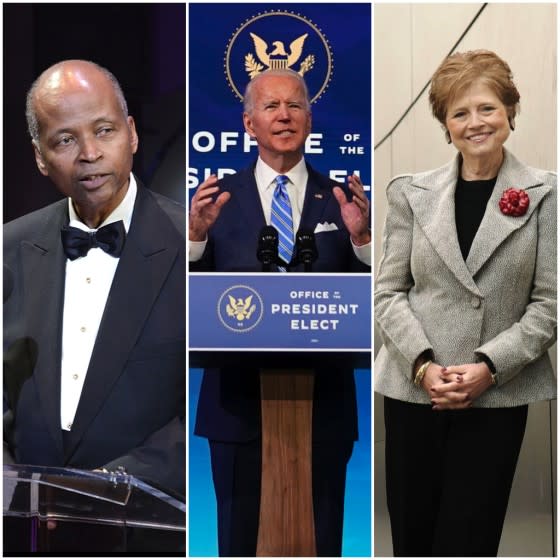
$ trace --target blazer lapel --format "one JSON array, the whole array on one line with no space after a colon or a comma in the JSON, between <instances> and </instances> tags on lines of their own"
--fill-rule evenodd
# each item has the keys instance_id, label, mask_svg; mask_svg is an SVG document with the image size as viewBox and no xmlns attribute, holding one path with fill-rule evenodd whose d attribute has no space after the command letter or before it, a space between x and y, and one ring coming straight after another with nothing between
<instances>
[{"instance_id":1,"label":"blazer lapel","mask_svg":"<svg viewBox=\"0 0 560 560\"><path fill-rule=\"evenodd\" d=\"M543 185L531 172L529 168L519 162L513 155L506 151L504 161L501 168L492 194L490 198L482 221L472 244L466 263L470 273L474 276L502 243L515 231L524 225L538 206L543 197L548 193L551 187ZM505 189L514 187L527 190L530 200L528 211L522 216L516 217L504 215L499 208L499 201Z\"/></svg>"},{"instance_id":2,"label":"blazer lapel","mask_svg":"<svg viewBox=\"0 0 560 560\"><path fill-rule=\"evenodd\" d=\"M71 456L88 427L102 406L116 381L124 369L130 352L134 346L153 305L184 241L180 237L168 218L148 191L139 186L131 225L123 252L118 265L97 336L78 408L66 451L67 460Z\"/></svg>"},{"instance_id":3,"label":"blazer lapel","mask_svg":"<svg viewBox=\"0 0 560 560\"><path fill-rule=\"evenodd\" d=\"M45 223L42 231L38 231L35 239L22 242L22 269L24 288L24 304L30 311L25 316L34 318L27 327L27 331L36 342L38 347L37 362L34 369L35 383L42 408L45 412L45 421L61 456L63 448L60 420L60 375L62 318L64 298L65 272L66 258L63 251L60 236L60 228L68 223L67 199L55 206L51 215Z\"/></svg>"},{"instance_id":4,"label":"blazer lapel","mask_svg":"<svg viewBox=\"0 0 560 560\"><path fill-rule=\"evenodd\" d=\"M413 176L411 189L407 192L407 197L414 215L424 233L444 263L461 283L476 294L481 295L467 267L460 250L457 234L455 216L455 204L454 200L456 184L458 173L458 157L453 162L439 169Z\"/></svg>"}]
</instances>

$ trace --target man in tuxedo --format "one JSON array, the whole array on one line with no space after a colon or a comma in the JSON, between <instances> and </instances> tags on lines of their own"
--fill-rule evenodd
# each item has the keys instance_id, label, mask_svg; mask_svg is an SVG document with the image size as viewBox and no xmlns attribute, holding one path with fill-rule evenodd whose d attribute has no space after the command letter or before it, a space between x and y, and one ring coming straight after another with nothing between
<instances>
[{"instance_id":1,"label":"man in tuxedo","mask_svg":"<svg viewBox=\"0 0 560 560\"><path fill-rule=\"evenodd\" d=\"M304 228L315 233L318 255L312 271L323 272L369 271L371 259L368 200L358 176L348 177L348 188L318 173L303 160L304 144L312 126L309 96L303 78L291 70L268 70L253 78L245 91L243 121L247 133L257 141L259 156L251 168L219 180L213 175L200 185L191 202L189 225L189 261L191 271L261 271L256 251L259 233L266 224L275 226L279 233L280 271L299 271L303 268L294 257L294 232ZM195 433L209 439L213 478L218 508L219 552L221 556L256 556L260 500L261 460L259 369L246 366L205 369L198 405ZM317 553L321 556L341 556L342 527L346 466L358 433L353 369L343 364L331 364L316 367L313 402L312 457L313 499Z\"/></svg>"},{"instance_id":2,"label":"man in tuxedo","mask_svg":"<svg viewBox=\"0 0 560 560\"><path fill-rule=\"evenodd\" d=\"M112 74L94 63L68 59L45 70L32 85L27 98L27 119L37 166L67 198L4 225L4 263L13 278L13 291L4 306L5 389L4 406L12 425L4 434L13 463L110 470L123 466L128 473L181 497L185 494L185 208L145 188L131 171L139 139L120 86Z\"/></svg>"}]
</instances>

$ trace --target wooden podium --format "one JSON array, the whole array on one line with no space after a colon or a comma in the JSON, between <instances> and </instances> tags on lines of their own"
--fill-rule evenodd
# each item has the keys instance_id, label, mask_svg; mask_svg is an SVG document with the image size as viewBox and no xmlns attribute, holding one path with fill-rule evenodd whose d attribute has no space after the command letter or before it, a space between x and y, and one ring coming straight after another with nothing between
<instances>
[{"instance_id":1,"label":"wooden podium","mask_svg":"<svg viewBox=\"0 0 560 560\"><path fill-rule=\"evenodd\" d=\"M261 494L257 556L291 557L296 556L316 556L312 490L311 447L312 417L314 375L312 370L268 370L261 370L262 460Z\"/></svg>"},{"instance_id":2,"label":"wooden podium","mask_svg":"<svg viewBox=\"0 0 560 560\"><path fill-rule=\"evenodd\" d=\"M330 367L337 361L348 367L369 367L371 358L371 277L367 274L318 274L190 273L189 280L191 297L189 301L189 354L191 367L234 367L239 371L256 369L260 371L262 426L262 474L257 556L291 557L296 556L316 556L312 490L312 417L315 368L322 362Z\"/></svg>"}]
</instances>

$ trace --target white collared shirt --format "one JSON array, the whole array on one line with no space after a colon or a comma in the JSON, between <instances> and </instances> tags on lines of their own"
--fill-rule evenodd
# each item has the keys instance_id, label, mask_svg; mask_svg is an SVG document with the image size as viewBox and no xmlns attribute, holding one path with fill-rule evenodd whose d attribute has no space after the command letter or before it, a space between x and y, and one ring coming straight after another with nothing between
<instances>
[{"instance_id":1,"label":"white collared shirt","mask_svg":"<svg viewBox=\"0 0 560 560\"><path fill-rule=\"evenodd\" d=\"M292 210L293 232L298 231L302 213L308 176L308 172L303 158L291 169L282 175L287 176L289 180L286 186ZM259 156L255 168L255 178L265 218L266 225L270 225L271 221L271 212L273 196L276 186L276 179L280 174L268 166Z\"/></svg>"},{"instance_id":2,"label":"white collared shirt","mask_svg":"<svg viewBox=\"0 0 560 560\"><path fill-rule=\"evenodd\" d=\"M98 331L114 275L120 259L110 255L99 248L91 248L86 256L72 260L66 259L66 270L62 334L61 389L60 413L61 429L70 431L75 416ZM126 231L130 228L137 189L135 178L131 172L127 193L121 202L99 227L122 220ZM70 221L68 225L87 231L94 231L80 220L74 209L72 200L68 199Z\"/></svg>"}]
</instances>

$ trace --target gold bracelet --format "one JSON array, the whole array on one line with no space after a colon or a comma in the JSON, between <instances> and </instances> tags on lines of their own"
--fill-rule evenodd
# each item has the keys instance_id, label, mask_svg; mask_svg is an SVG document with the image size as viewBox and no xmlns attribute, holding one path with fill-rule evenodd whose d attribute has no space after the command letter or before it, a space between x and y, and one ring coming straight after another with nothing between
<instances>
[{"instance_id":1,"label":"gold bracelet","mask_svg":"<svg viewBox=\"0 0 560 560\"><path fill-rule=\"evenodd\" d=\"M414 384L418 386L420 386L427 370L432 363L432 360L429 360L424 363L420 367L417 372L414 379Z\"/></svg>"}]
</instances>

